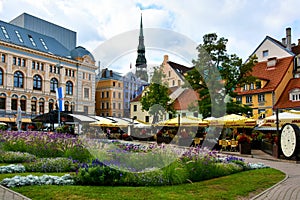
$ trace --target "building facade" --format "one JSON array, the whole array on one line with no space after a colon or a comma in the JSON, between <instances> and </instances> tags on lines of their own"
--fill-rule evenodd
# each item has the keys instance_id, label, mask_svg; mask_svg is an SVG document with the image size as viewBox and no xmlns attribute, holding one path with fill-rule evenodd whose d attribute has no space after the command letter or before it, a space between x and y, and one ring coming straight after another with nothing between
<instances>
[{"instance_id":1,"label":"building facade","mask_svg":"<svg viewBox=\"0 0 300 200\"><path fill-rule=\"evenodd\" d=\"M291 36L290 31L289 27L286 31L286 38L283 39L283 42L280 42L268 36L267 36L257 48L252 55L256 55L258 59L258 63L254 66L251 74L257 78L255 82L241 86L242 87L237 88L237 94L236 101L249 106L253 108L253 114L254 118L262 118L273 115L274 107L277 103L284 92L287 85L289 81L293 78L294 62L294 55L291 49Z\"/></svg>"},{"instance_id":2,"label":"building facade","mask_svg":"<svg viewBox=\"0 0 300 200\"><path fill-rule=\"evenodd\" d=\"M97 78L96 94L95 99L96 97L96 115L99 116L124 117L123 104L123 80L121 75L113 71L106 68L101 71Z\"/></svg>"},{"instance_id":3,"label":"building facade","mask_svg":"<svg viewBox=\"0 0 300 200\"><path fill-rule=\"evenodd\" d=\"M64 88L65 94L64 99L65 103L64 106L66 110L74 112L83 112L87 114L94 114L95 108L95 71L97 68L92 54L82 47L76 47L70 51L63 45L54 38L36 32L25 28L1 21L0 22L0 54L1 58L0 67L0 113L2 121L12 122L19 106L21 107L23 120L30 119L40 114L46 113L52 110L56 109L56 88L60 86Z\"/></svg>"}]
</instances>

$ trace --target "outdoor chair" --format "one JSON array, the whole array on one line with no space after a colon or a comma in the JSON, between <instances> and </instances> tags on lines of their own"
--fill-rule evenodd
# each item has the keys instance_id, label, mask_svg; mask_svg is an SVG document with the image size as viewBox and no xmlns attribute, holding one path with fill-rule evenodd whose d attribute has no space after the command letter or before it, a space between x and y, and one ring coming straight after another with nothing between
<instances>
[{"instance_id":1,"label":"outdoor chair","mask_svg":"<svg viewBox=\"0 0 300 200\"><path fill-rule=\"evenodd\" d=\"M238 141L233 139L231 141L231 151L237 151L238 147Z\"/></svg>"},{"instance_id":2,"label":"outdoor chair","mask_svg":"<svg viewBox=\"0 0 300 200\"><path fill-rule=\"evenodd\" d=\"M201 138L195 137L194 140L194 146L197 147L195 146L200 146Z\"/></svg>"},{"instance_id":3,"label":"outdoor chair","mask_svg":"<svg viewBox=\"0 0 300 200\"><path fill-rule=\"evenodd\" d=\"M224 139L223 139L221 143L222 147L222 150L227 150L227 149L229 145L228 146L228 141Z\"/></svg>"}]
</instances>

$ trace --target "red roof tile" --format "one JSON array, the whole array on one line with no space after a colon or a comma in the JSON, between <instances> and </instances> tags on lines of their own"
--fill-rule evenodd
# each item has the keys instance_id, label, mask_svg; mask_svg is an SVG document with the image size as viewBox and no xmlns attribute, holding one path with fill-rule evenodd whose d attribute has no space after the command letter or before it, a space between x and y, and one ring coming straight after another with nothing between
<instances>
[{"instance_id":1,"label":"red roof tile","mask_svg":"<svg viewBox=\"0 0 300 200\"><path fill-rule=\"evenodd\" d=\"M189 105L192 103L193 103L199 99L199 94L195 91L192 89L187 89L177 98L176 99L174 103L174 109L177 110L187 110Z\"/></svg>"},{"instance_id":2,"label":"red roof tile","mask_svg":"<svg viewBox=\"0 0 300 200\"><path fill-rule=\"evenodd\" d=\"M270 92L275 90L283 78L287 71L293 60L293 56L289 57L282 58L277 60L275 67L269 68L267 68L267 61L257 63L253 68L253 70L251 74L255 77L261 80L265 80L268 82L267 83L264 87L260 89L256 89L252 90L242 91L241 88L237 88L236 91L239 95L253 94L265 92Z\"/></svg>"},{"instance_id":3,"label":"red roof tile","mask_svg":"<svg viewBox=\"0 0 300 200\"><path fill-rule=\"evenodd\" d=\"M278 109L289 108L293 108L300 107L300 101L293 101L289 100L289 92L293 89L300 88L300 79L298 78L292 78L288 83L283 93L276 104L275 104L274 108L280 108Z\"/></svg>"}]
</instances>

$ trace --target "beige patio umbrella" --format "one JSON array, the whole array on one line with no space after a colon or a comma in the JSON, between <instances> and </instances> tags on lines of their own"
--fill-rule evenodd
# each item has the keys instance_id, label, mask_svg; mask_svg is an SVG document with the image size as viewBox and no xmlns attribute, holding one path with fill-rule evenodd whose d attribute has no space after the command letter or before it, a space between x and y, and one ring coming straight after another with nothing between
<instances>
[{"instance_id":1,"label":"beige patio umbrella","mask_svg":"<svg viewBox=\"0 0 300 200\"><path fill-rule=\"evenodd\" d=\"M201 120L200 118L190 117L179 117L181 118L175 117L177 118L174 118L160 122L157 124L155 125L160 126L198 126L203 127L208 126L208 122L206 121Z\"/></svg>"},{"instance_id":2,"label":"beige patio umbrella","mask_svg":"<svg viewBox=\"0 0 300 200\"><path fill-rule=\"evenodd\" d=\"M94 126L107 127L125 127L129 125L122 122L118 121L120 122L117 122L113 120L105 118L102 117L101 119L95 122L89 123L90 126Z\"/></svg>"}]
</instances>

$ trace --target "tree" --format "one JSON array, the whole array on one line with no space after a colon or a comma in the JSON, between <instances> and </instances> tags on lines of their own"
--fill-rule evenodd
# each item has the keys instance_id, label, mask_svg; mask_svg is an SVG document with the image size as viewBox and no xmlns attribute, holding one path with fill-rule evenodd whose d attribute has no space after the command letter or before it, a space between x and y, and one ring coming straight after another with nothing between
<instances>
[{"instance_id":1,"label":"tree","mask_svg":"<svg viewBox=\"0 0 300 200\"><path fill-rule=\"evenodd\" d=\"M250 108L232 101L232 98L236 96L235 89L240 86L254 82L256 78L251 75L252 69L256 62L256 57L250 57L245 63L235 54L228 55L227 52L226 47L228 40L222 37L218 39L217 33L211 33L203 36L203 44L200 44L197 48L198 52L198 56L197 60L193 60L194 68L188 72L185 77L186 81L186 85L190 84L192 88L199 93L201 100L199 100L199 111L205 117L212 115L216 117L223 116L225 112L230 113L234 112L243 113L248 112Z\"/></svg>"},{"instance_id":2,"label":"tree","mask_svg":"<svg viewBox=\"0 0 300 200\"><path fill-rule=\"evenodd\" d=\"M174 114L175 112L172 100L169 96L169 90L167 84L162 82L163 77L165 77L165 75L161 69L161 68L157 69L156 67L154 70L153 77L152 77L150 85L144 90L146 90L144 94L141 99L142 110L144 111L145 110L149 112L149 114L153 116L153 120L152 123L157 123L159 120L159 116L161 116L167 112L170 113Z\"/></svg>"}]
</instances>

